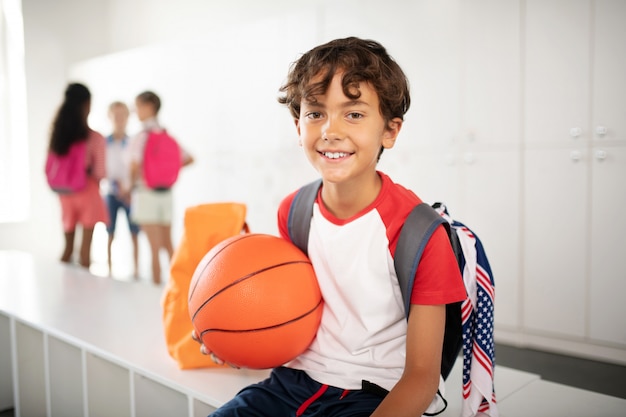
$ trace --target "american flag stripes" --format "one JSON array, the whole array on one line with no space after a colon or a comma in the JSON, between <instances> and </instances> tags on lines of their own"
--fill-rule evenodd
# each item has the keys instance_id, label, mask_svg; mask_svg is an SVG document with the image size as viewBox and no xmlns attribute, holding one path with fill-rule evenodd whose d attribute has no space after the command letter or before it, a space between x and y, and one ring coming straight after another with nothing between
<instances>
[{"instance_id":1,"label":"american flag stripes","mask_svg":"<svg viewBox=\"0 0 626 417\"><path fill-rule=\"evenodd\" d=\"M457 234L464 258L463 273L463 278L469 297L462 303L463 357L463 396L461 417L471 417L480 416L499 417L494 386L495 351L494 346L494 306L495 288L492 272L480 239L468 228L460 222L454 221L450 218L444 206L437 210L450 223Z\"/></svg>"}]
</instances>

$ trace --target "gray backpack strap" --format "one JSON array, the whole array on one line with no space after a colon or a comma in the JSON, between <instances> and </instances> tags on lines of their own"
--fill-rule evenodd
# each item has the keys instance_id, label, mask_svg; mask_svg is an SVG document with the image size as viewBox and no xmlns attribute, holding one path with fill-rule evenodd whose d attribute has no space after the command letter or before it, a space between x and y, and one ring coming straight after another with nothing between
<instances>
[{"instance_id":1,"label":"gray backpack strap","mask_svg":"<svg viewBox=\"0 0 626 417\"><path fill-rule=\"evenodd\" d=\"M394 264L402 295L405 308L405 313L408 319L411 294L418 265L425 247L433 233L440 224L444 224L449 234L449 223L434 210L431 206L426 203L421 203L412 209L401 230L394 256Z\"/></svg>"},{"instance_id":2,"label":"gray backpack strap","mask_svg":"<svg viewBox=\"0 0 626 417\"><path fill-rule=\"evenodd\" d=\"M308 254L308 241L310 228L310 224L313 213L313 206L323 180L319 179L302 187L296 194L289 210L287 223L289 236L292 242L306 254Z\"/></svg>"}]
</instances>

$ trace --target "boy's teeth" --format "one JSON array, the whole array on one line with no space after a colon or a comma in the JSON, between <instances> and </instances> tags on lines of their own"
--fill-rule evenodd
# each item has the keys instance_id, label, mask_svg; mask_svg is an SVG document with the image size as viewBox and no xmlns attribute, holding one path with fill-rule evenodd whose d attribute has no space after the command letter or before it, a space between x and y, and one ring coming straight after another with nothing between
<instances>
[{"instance_id":1,"label":"boy's teeth","mask_svg":"<svg viewBox=\"0 0 626 417\"><path fill-rule=\"evenodd\" d=\"M325 152L324 154L327 158L334 159L340 158L346 156L346 153L340 152Z\"/></svg>"}]
</instances>

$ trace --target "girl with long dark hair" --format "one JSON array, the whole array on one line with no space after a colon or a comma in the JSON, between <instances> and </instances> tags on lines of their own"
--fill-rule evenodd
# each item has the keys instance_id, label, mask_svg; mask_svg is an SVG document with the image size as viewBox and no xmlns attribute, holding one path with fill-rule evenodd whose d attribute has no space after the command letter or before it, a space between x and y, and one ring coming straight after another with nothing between
<instances>
[{"instance_id":1,"label":"girl with long dark hair","mask_svg":"<svg viewBox=\"0 0 626 417\"><path fill-rule=\"evenodd\" d=\"M89 127L87 119L91 108L91 93L87 87L78 83L72 83L67 86L64 94L64 98L53 121L52 126L48 151L60 155L68 154L73 144L80 142L86 142L85 163L87 174L87 185L79 191L59 194L62 214L62 219L65 241L65 247L60 260L65 263L72 263L76 225L82 226L82 240L79 253L79 264L87 269L90 265L90 257L91 245L94 227L97 222L107 222L108 218L105 206L99 190L99 182L105 175L105 140L103 136Z\"/></svg>"}]
</instances>

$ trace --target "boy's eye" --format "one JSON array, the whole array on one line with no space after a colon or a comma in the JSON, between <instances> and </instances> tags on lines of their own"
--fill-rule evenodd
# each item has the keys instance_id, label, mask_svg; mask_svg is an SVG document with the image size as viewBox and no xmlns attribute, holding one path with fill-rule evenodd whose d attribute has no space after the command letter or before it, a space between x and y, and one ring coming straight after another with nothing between
<instances>
[{"instance_id":1,"label":"boy's eye","mask_svg":"<svg viewBox=\"0 0 626 417\"><path fill-rule=\"evenodd\" d=\"M363 115L360 113L354 112L350 112L352 113L348 113L347 117L350 119L359 119L363 118Z\"/></svg>"},{"instance_id":2,"label":"boy's eye","mask_svg":"<svg viewBox=\"0 0 626 417\"><path fill-rule=\"evenodd\" d=\"M321 113L319 112L308 112L306 115L307 118L312 119L317 119L321 117Z\"/></svg>"}]
</instances>

